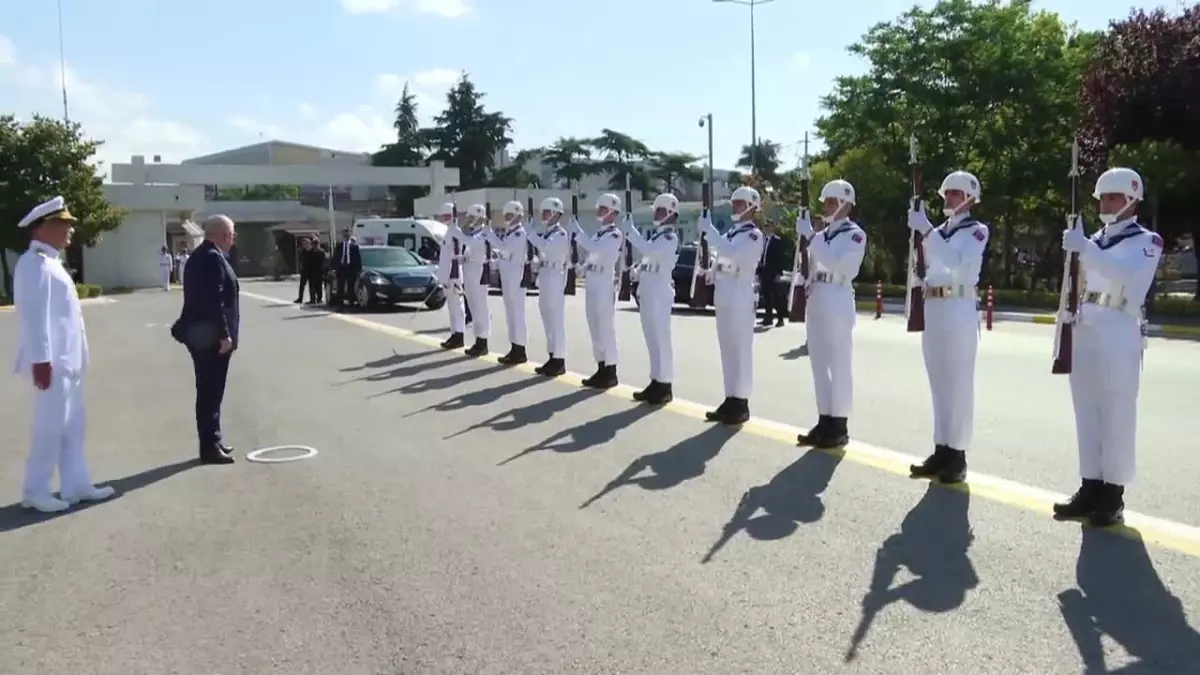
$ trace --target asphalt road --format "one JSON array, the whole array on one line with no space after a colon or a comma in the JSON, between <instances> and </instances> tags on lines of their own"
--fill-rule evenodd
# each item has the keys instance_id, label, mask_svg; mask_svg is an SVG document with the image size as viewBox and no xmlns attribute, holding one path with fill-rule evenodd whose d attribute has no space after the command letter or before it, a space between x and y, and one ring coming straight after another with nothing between
<instances>
[{"instance_id":1,"label":"asphalt road","mask_svg":"<svg viewBox=\"0 0 1200 675\"><path fill-rule=\"evenodd\" d=\"M445 312L336 318L253 297L244 298L245 340L232 369L224 426L239 450L286 444L314 446L319 456L279 465L194 466L189 362L166 335L179 295L146 293L85 309L96 363L89 377L90 454L95 478L123 491L114 501L48 519L0 507L0 673L390 674L735 673L1179 673L1200 672L1200 548L1181 534L1158 543L1051 522L1016 485L980 477L967 494L895 476L886 452L923 453L928 430L928 398L916 344L896 320L862 321L857 337L857 442L843 457L794 449L764 420L736 432L704 424L688 402L655 412L631 405L623 391L608 396L429 348L430 338L397 330L436 331ZM1047 330L1037 326L1004 326L986 337L980 360L980 432L972 468L1035 488L1066 490L1073 484L1073 443L1065 383L1049 376ZM1183 439L1183 382L1196 382L1197 344L1155 341L1148 355L1142 402L1143 475L1131 506L1153 515L1195 524L1196 501L1184 487L1196 470ZM756 416L788 424L807 424L812 395L798 327L760 334ZM706 403L721 398L711 319L685 315L677 321L680 397ZM27 433L28 387L12 376L0 383L5 490L16 499ZM640 387L647 367L635 313L621 311L622 375ZM569 368L587 373L592 367L578 297L571 308ZM13 316L0 313L0 355L14 349ZM256 295L290 300L291 287L247 284Z\"/></svg>"}]
</instances>

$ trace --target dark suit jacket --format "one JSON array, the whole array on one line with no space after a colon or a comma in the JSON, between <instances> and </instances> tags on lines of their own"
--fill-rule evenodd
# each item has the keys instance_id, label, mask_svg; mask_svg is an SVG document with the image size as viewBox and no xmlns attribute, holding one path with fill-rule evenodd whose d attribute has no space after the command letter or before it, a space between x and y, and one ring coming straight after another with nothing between
<instances>
[{"instance_id":1,"label":"dark suit jacket","mask_svg":"<svg viewBox=\"0 0 1200 675\"><path fill-rule=\"evenodd\" d=\"M312 248L306 251L302 251L301 264L304 272L311 275L318 275L324 273L326 253L321 248Z\"/></svg>"},{"instance_id":2,"label":"dark suit jacket","mask_svg":"<svg viewBox=\"0 0 1200 675\"><path fill-rule=\"evenodd\" d=\"M236 349L238 344L240 321L239 294L240 287L236 274L226 258L211 242L205 241L195 251L186 263L185 272L184 302L180 317L172 329L172 335L191 349L200 350L215 349L220 339L229 338Z\"/></svg>"},{"instance_id":3,"label":"dark suit jacket","mask_svg":"<svg viewBox=\"0 0 1200 675\"><path fill-rule=\"evenodd\" d=\"M343 263L343 247L346 246L346 242L339 242L335 248L334 254L331 262L332 266L338 269L362 269L362 262L361 253L357 243L349 243L349 252L350 262L348 266Z\"/></svg>"},{"instance_id":4,"label":"dark suit jacket","mask_svg":"<svg viewBox=\"0 0 1200 675\"><path fill-rule=\"evenodd\" d=\"M784 241L777 235L772 235L766 240L765 251L765 257L761 260L758 271L761 276L773 278L779 275L783 271L785 258Z\"/></svg>"}]
</instances>

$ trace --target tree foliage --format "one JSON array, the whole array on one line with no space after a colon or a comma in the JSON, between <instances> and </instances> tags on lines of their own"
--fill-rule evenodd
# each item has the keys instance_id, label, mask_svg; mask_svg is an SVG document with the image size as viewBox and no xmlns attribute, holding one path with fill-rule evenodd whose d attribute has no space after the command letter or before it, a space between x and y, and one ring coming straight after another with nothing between
<instances>
[{"instance_id":1,"label":"tree foliage","mask_svg":"<svg viewBox=\"0 0 1200 675\"><path fill-rule=\"evenodd\" d=\"M52 197L62 195L73 215L78 218L74 238L77 245L90 246L95 244L106 231L115 230L121 223L125 212L108 203L104 198L99 175L93 159L102 142L86 138L79 125L38 116L27 122L21 122L11 115L0 115L0 250L23 250L27 245L27 231L15 227L31 208ZM11 274L4 256L0 254L0 264L3 268L5 294L11 298Z\"/></svg>"},{"instance_id":2,"label":"tree foliage","mask_svg":"<svg viewBox=\"0 0 1200 675\"><path fill-rule=\"evenodd\" d=\"M377 166L388 166L399 167L424 165L428 156L425 136L420 129L416 97L410 91L407 82L395 107L395 119L392 126L396 132L396 140L384 146L372 156L372 165ZM429 188L421 186L392 186L389 190L396 208L396 215L402 217L412 217L414 200L425 195Z\"/></svg>"},{"instance_id":3,"label":"tree foliage","mask_svg":"<svg viewBox=\"0 0 1200 675\"><path fill-rule=\"evenodd\" d=\"M501 112L486 110L482 102L485 97L464 73L447 94L447 108L434 119L435 126L422 131L426 144L431 150L430 159L437 159L459 169L461 189L471 189L485 186L498 155L512 144L510 119Z\"/></svg>"},{"instance_id":4,"label":"tree foliage","mask_svg":"<svg viewBox=\"0 0 1200 675\"><path fill-rule=\"evenodd\" d=\"M294 201L299 199L299 187L290 185L253 185L240 187L218 187L215 198L216 201Z\"/></svg>"}]
</instances>

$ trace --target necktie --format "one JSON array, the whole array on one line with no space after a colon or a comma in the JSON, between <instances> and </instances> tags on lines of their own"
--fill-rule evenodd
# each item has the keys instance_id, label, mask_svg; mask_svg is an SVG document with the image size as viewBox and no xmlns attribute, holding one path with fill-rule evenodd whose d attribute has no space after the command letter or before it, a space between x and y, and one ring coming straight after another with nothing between
<instances>
[{"instance_id":1,"label":"necktie","mask_svg":"<svg viewBox=\"0 0 1200 675\"><path fill-rule=\"evenodd\" d=\"M760 260L760 265L766 264L765 262L769 245L774 235L767 237L764 243L763 249Z\"/></svg>"},{"instance_id":2,"label":"necktie","mask_svg":"<svg viewBox=\"0 0 1200 675\"><path fill-rule=\"evenodd\" d=\"M349 250L349 244L348 242L343 245L343 258L342 263L348 265L350 261Z\"/></svg>"}]
</instances>

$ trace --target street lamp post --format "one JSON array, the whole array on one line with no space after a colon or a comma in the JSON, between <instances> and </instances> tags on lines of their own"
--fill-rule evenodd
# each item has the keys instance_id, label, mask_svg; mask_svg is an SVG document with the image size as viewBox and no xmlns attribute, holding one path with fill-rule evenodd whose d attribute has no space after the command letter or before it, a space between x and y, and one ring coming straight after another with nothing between
<instances>
[{"instance_id":1,"label":"street lamp post","mask_svg":"<svg viewBox=\"0 0 1200 675\"><path fill-rule=\"evenodd\" d=\"M756 174L758 167L758 141L756 123L756 71L755 26L755 7L769 3L775 0L711 0L715 3L730 3L742 5L749 7L750 17L750 44L751 66L751 127L752 141L750 145L751 151L751 165L752 173Z\"/></svg>"}]
</instances>

